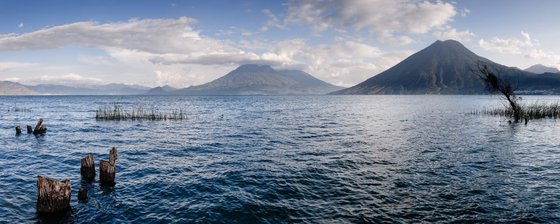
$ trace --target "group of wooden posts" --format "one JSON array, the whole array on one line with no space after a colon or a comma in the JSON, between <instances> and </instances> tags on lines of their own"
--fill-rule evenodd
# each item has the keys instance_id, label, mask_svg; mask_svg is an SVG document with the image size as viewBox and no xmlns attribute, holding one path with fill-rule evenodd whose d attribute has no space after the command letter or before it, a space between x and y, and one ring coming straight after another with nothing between
<instances>
[{"instance_id":1,"label":"group of wooden posts","mask_svg":"<svg viewBox=\"0 0 560 224\"><path fill-rule=\"evenodd\" d=\"M38 176L37 183L37 209L39 213L58 213L67 211L70 207L71 191L71 184L69 180L59 181L42 176ZM116 169L117 151L114 146L109 153L109 160L100 160L99 167L99 181L101 185L108 186L115 186L115 175ZM81 159L81 167L80 171L83 179L92 182L95 178L95 167L93 154L88 154L85 158ZM78 192L78 201L88 201L87 188L81 187Z\"/></svg>"},{"instance_id":2,"label":"group of wooden posts","mask_svg":"<svg viewBox=\"0 0 560 224\"><path fill-rule=\"evenodd\" d=\"M30 134L32 133L36 135L41 134L45 134L47 130L46 126L42 124L43 120L44 119L39 119L34 129L33 130L31 125L27 125L27 133ZM16 129L16 134L19 135L22 133L21 127L20 126L16 126L15 131Z\"/></svg>"}]
</instances>

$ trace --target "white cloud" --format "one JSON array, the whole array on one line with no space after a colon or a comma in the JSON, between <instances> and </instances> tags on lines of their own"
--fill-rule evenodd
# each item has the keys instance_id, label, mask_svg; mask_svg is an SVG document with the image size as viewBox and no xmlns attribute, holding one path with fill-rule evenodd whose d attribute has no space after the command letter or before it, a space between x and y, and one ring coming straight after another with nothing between
<instances>
[{"instance_id":1,"label":"white cloud","mask_svg":"<svg viewBox=\"0 0 560 224\"><path fill-rule=\"evenodd\" d=\"M525 55L526 58L533 59L537 59L541 60L542 59L547 60L556 61L556 63L560 63L560 54L552 52L546 52L541 49L533 49Z\"/></svg>"},{"instance_id":2,"label":"white cloud","mask_svg":"<svg viewBox=\"0 0 560 224\"><path fill-rule=\"evenodd\" d=\"M111 58L104 56L95 56L83 55L79 55L78 58L79 61L83 63L94 65L113 65L114 63Z\"/></svg>"},{"instance_id":3,"label":"white cloud","mask_svg":"<svg viewBox=\"0 0 560 224\"><path fill-rule=\"evenodd\" d=\"M23 28L24 26L23 22L22 24L21 22L18 26L18 28Z\"/></svg>"},{"instance_id":4,"label":"white cloud","mask_svg":"<svg viewBox=\"0 0 560 224\"><path fill-rule=\"evenodd\" d=\"M154 53L160 53L179 52L186 53L194 51L199 51L218 52L231 50L230 47L222 41L209 38L203 37L195 30L190 26L196 20L186 17L182 17L178 19L145 19L143 20L133 19L126 22L99 24L91 21L87 22L79 22L47 28L33 32L19 35L15 34L0 36L0 50L4 51L15 50L50 49L63 47L73 45L79 45L91 47L116 47L126 49L131 49Z\"/></svg>"},{"instance_id":5,"label":"white cloud","mask_svg":"<svg viewBox=\"0 0 560 224\"><path fill-rule=\"evenodd\" d=\"M454 28L449 28L447 29L433 32L432 36L440 40L444 40L451 39L459 41L470 41L472 37L475 37L474 33L469 30L459 31L458 31Z\"/></svg>"},{"instance_id":6,"label":"white cloud","mask_svg":"<svg viewBox=\"0 0 560 224\"><path fill-rule=\"evenodd\" d=\"M139 83L151 86L168 84L177 87L202 84L225 74L240 64L251 63L266 63L278 68L287 68L302 69L319 78L332 83L348 86L362 81L393 65L408 55L387 53L364 40L348 38L335 38L333 43L327 44L309 45L305 39L293 39L277 42L272 42L256 39L246 39L236 42L216 39L201 35L199 31L191 27L194 19L184 17L177 19L156 19L132 20L114 23L80 22L51 27L24 34L8 34L0 35L0 51L9 51L59 48L77 45L102 49L108 56L78 55L78 61L100 68L81 72L78 68L55 70L51 69L49 74L65 71L62 76L46 75L38 70L27 75L32 78L19 79L26 82L65 83L98 83L104 81L95 77L111 78L111 71L118 73L111 81L118 79L122 81L135 80ZM396 4L418 15L423 14L416 8L446 7L446 3L437 3L402 3ZM396 44L405 44L413 42L412 38L401 34L395 35L385 32L386 43L392 41ZM406 26L392 26L396 32L405 30ZM86 72L90 76L78 75ZM107 69L105 65L111 65L111 69ZM374 25L368 24L367 29ZM69 70L74 73L68 74Z\"/></svg>"},{"instance_id":7,"label":"white cloud","mask_svg":"<svg viewBox=\"0 0 560 224\"><path fill-rule=\"evenodd\" d=\"M149 60L154 63L167 65L172 64L188 64L211 65L227 65L236 64L259 63L266 63L270 64L275 62L273 61L267 61L263 60L257 55L253 53L249 53L241 51L239 52L224 53L202 54L188 54L163 54L151 56Z\"/></svg>"},{"instance_id":8,"label":"white cloud","mask_svg":"<svg viewBox=\"0 0 560 224\"><path fill-rule=\"evenodd\" d=\"M270 27L280 28L281 29L285 27L281 24L280 20L271 10L267 9L264 9L260 11L269 17L269 19L266 23L266 24L261 27L260 30L261 32L265 32L269 30Z\"/></svg>"},{"instance_id":9,"label":"white cloud","mask_svg":"<svg viewBox=\"0 0 560 224\"><path fill-rule=\"evenodd\" d=\"M540 44L537 40L532 39L528 33L522 31L521 34L524 38L524 39L513 38L509 38L505 39L496 37L492 38L489 42L482 39L479 40L479 46L483 48L484 50L502 53L505 54L521 54L523 48L537 46Z\"/></svg>"},{"instance_id":10,"label":"white cloud","mask_svg":"<svg viewBox=\"0 0 560 224\"><path fill-rule=\"evenodd\" d=\"M558 53L548 51L544 51L541 49L532 49L532 50L528 52L525 56L525 58L537 60L542 64L546 64L557 68L560 69L560 54Z\"/></svg>"},{"instance_id":11,"label":"white cloud","mask_svg":"<svg viewBox=\"0 0 560 224\"><path fill-rule=\"evenodd\" d=\"M191 65L189 66L169 66L157 68L154 72L155 76L155 85L160 86L169 85L175 87L182 88L194 85L200 85L208 82L218 78L234 69L237 67L232 65L228 66L216 65L211 66L195 65Z\"/></svg>"},{"instance_id":12,"label":"white cloud","mask_svg":"<svg viewBox=\"0 0 560 224\"><path fill-rule=\"evenodd\" d=\"M461 11L461 16L464 17L469 16L467 15L471 13L472 12L468 9L466 8Z\"/></svg>"},{"instance_id":13,"label":"white cloud","mask_svg":"<svg viewBox=\"0 0 560 224\"><path fill-rule=\"evenodd\" d=\"M170 71L167 71L158 70L154 71L156 74L156 84L159 86L169 85L173 86L177 84L178 83L184 82L184 78L182 74Z\"/></svg>"},{"instance_id":14,"label":"white cloud","mask_svg":"<svg viewBox=\"0 0 560 224\"><path fill-rule=\"evenodd\" d=\"M416 42L409 36L395 36L389 33L386 33L384 34L379 35L378 39L381 43L393 45L408 45Z\"/></svg>"},{"instance_id":15,"label":"white cloud","mask_svg":"<svg viewBox=\"0 0 560 224\"><path fill-rule=\"evenodd\" d=\"M15 69L26 68L34 67L38 65L34 63L16 62L0 62L0 73L3 72L11 71Z\"/></svg>"},{"instance_id":16,"label":"white cloud","mask_svg":"<svg viewBox=\"0 0 560 224\"><path fill-rule=\"evenodd\" d=\"M390 66L394 65L393 61L394 57L374 46L360 40L356 40L347 38L337 38L334 44L325 44L314 46L308 46L304 40L298 39L280 42L269 49L266 53L261 56L266 60L278 61L278 68L301 69L321 79L334 84L344 86L350 86L360 82L386 69ZM406 56L402 55L397 60L401 60Z\"/></svg>"},{"instance_id":17,"label":"white cloud","mask_svg":"<svg viewBox=\"0 0 560 224\"><path fill-rule=\"evenodd\" d=\"M341 1L318 0L308 1L291 0L287 3L288 13L284 22L287 24L308 24L316 31L320 32L330 28L339 29L344 29L348 26L358 30L365 30L378 33L393 33L397 32L414 33L425 33L434 28L447 24L457 13L454 4L437 1L438 2L403 0L398 1L392 0L363 0Z\"/></svg>"},{"instance_id":18,"label":"white cloud","mask_svg":"<svg viewBox=\"0 0 560 224\"><path fill-rule=\"evenodd\" d=\"M34 85L35 84L61 84L65 85L88 84L103 84L107 82L97 78L88 77L73 73L70 73L65 75L45 75L33 77L24 78L18 77L11 77L4 80L10 81L17 82Z\"/></svg>"},{"instance_id":19,"label":"white cloud","mask_svg":"<svg viewBox=\"0 0 560 224\"><path fill-rule=\"evenodd\" d=\"M521 31L522 36L526 39L524 39L524 44L531 47L540 45L538 41L539 40L536 40L532 39L528 33L523 31Z\"/></svg>"}]
</instances>

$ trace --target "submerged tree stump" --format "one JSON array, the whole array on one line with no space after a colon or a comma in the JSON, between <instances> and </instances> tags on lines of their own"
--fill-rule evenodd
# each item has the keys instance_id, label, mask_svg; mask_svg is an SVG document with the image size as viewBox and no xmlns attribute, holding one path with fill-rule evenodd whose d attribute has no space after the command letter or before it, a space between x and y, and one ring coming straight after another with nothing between
<instances>
[{"instance_id":1,"label":"submerged tree stump","mask_svg":"<svg viewBox=\"0 0 560 224\"><path fill-rule=\"evenodd\" d=\"M34 131L33 129L33 134L42 134L46 133L47 129L46 126L42 125L43 119L39 119L38 123L36 125Z\"/></svg>"},{"instance_id":2,"label":"submerged tree stump","mask_svg":"<svg viewBox=\"0 0 560 224\"><path fill-rule=\"evenodd\" d=\"M89 181L93 180L95 177L95 173L94 158L93 154L88 154L85 158L81 159L81 170L80 168L82 178L83 178Z\"/></svg>"},{"instance_id":3,"label":"submerged tree stump","mask_svg":"<svg viewBox=\"0 0 560 224\"><path fill-rule=\"evenodd\" d=\"M70 207L71 191L71 184L69 180L59 181L38 175L37 180L37 208L38 212L43 213L55 213L67 211Z\"/></svg>"},{"instance_id":4,"label":"submerged tree stump","mask_svg":"<svg viewBox=\"0 0 560 224\"><path fill-rule=\"evenodd\" d=\"M32 126L31 125L27 125L27 133L30 134L33 132Z\"/></svg>"},{"instance_id":5,"label":"submerged tree stump","mask_svg":"<svg viewBox=\"0 0 560 224\"><path fill-rule=\"evenodd\" d=\"M19 136L22 132L20 126L16 126L15 128L17 136L18 134Z\"/></svg>"},{"instance_id":6,"label":"submerged tree stump","mask_svg":"<svg viewBox=\"0 0 560 224\"><path fill-rule=\"evenodd\" d=\"M115 183L116 164L116 160L118 159L117 153L117 149L114 147L110 150L109 155L109 161L101 160L100 161L100 183L103 185L114 185Z\"/></svg>"},{"instance_id":7,"label":"submerged tree stump","mask_svg":"<svg viewBox=\"0 0 560 224\"><path fill-rule=\"evenodd\" d=\"M35 127L33 132L34 134L38 134L38 132L42 124L43 120L44 119L39 119Z\"/></svg>"},{"instance_id":8,"label":"submerged tree stump","mask_svg":"<svg viewBox=\"0 0 560 224\"><path fill-rule=\"evenodd\" d=\"M116 171L114 163L113 165L108 161L104 160L100 160L99 166L100 168L100 174L99 179L100 177L100 183L103 185L114 185L115 183L115 171Z\"/></svg>"},{"instance_id":9,"label":"submerged tree stump","mask_svg":"<svg viewBox=\"0 0 560 224\"><path fill-rule=\"evenodd\" d=\"M78 200L82 202L87 202L88 198L88 192L87 188L82 187L82 188L79 189L78 194Z\"/></svg>"},{"instance_id":10,"label":"submerged tree stump","mask_svg":"<svg viewBox=\"0 0 560 224\"><path fill-rule=\"evenodd\" d=\"M117 149L114 147L113 146L109 153L110 154L109 157L109 162L111 165L115 165L116 161L118 158L117 153Z\"/></svg>"}]
</instances>

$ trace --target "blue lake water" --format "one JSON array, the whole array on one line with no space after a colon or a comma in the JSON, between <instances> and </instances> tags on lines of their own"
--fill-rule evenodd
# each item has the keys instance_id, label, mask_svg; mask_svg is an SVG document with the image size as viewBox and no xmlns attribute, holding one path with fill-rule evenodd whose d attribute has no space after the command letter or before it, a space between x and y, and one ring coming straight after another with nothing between
<instances>
[{"instance_id":1,"label":"blue lake water","mask_svg":"<svg viewBox=\"0 0 560 224\"><path fill-rule=\"evenodd\" d=\"M36 175L72 180L72 211L66 216L57 218L59 222L113 223L291 223L295 222L328 223L408 222L560 222L560 124L554 120L530 121L528 125L510 125L504 117L470 115L472 111L501 106L501 100L495 96L218 96L211 97L127 96L20 96L0 98L0 223L22 223L43 221L47 218L36 214ZM155 106L160 110L184 109L189 119L181 121L95 121L95 111L98 107L115 104ZM99 159L107 159L110 147L118 147L117 175L115 188L100 188L98 181L85 185L80 180L80 158L94 152L97 168ZM41 117L49 130L45 136L15 135L14 125L33 125ZM88 203L78 203L76 195L82 183L89 188L90 197ZM524 101L559 101L560 97L534 96L524 97ZM14 107L31 109L19 112L7 111Z\"/></svg>"}]
</instances>

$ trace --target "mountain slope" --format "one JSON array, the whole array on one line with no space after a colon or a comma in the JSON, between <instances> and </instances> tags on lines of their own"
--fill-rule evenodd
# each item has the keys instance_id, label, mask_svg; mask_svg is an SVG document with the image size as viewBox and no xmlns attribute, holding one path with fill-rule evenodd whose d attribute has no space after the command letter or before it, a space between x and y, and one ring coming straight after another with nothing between
<instances>
[{"instance_id":1,"label":"mountain slope","mask_svg":"<svg viewBox=\"0 0 560 224\"><path fill-rule=\"evenodd\" d=\"M133 95L142 94L146 92L150 88L134 85L119 84L111 83L112 84L98 85L70 86L62 85L47 84L43 84L32 86L26 86L39 94L52 95Z\"/></svg>"},{"instance_id":2,"label":"mountain slope","mask_svg":"<svg viewBox=\"0 0 560 224\"><path fill-rule=\"evenodd\" d=\"M523 70L525 71L537 74L550 73L560 73L560 70L556 69L558 68L548 67L541 64L537 64Z\"/></svg>"},{"instance_id":3,"label":"mountain slope","mask_svg":"<svg viewBox=\"0 0 560 224\"><path fill-rule=\"evenodd\" d=\"M407 58L398 64L379 74L370 78L367 80L352 87L335 92L332 94L465 94L486 93L484 84L472 70L481 65L486 65L498 73L502 78L510 80L516 83L521 90L538 90L542 88L550 89L560 87L560 80L552 77L546 77L548 82L547 84L542 77L538 77L531 73L514 68L501 65L479 56L466 48L459 42L452 40L445 41L437 41L431 45Z\"/></svg>"},{"instance_id":4,"label":"mountain slope","mask_svg":"<svg viewBox=\"0 0 560 224\"><path fill-rule=\"evenodd\" d=\"M177 90L177 89L168 85L164 85L166 86L160 86L149 89L146 93L148 95L166 95L170 94L175 91Z\"/></svg>"},{"instance_id":5,"label":"mountain slope","mask_svg":"<svg viewBox=\"0 0 560 224\"><path fill-rule=\"evenodd\" d=\"M24 85L15 82L5 81L0 81L0 95L30 95L37 94L36 92Z\"/></svg>"},{"instance_id":6,"label":"mountain slope","mask_svg":"<svg viewBox=\"0 0 560 224\"><path fill-rule=\"evenodd\" d=\"M295 70L282 70L278 71L267 65L246 64L239 67L225 75L213 81L199 86L195 86L173 92L174 93L190 95L285 95L308 94L324 94L341 88L322 81L304 72Z\"/></svg>"}]
</instances>

